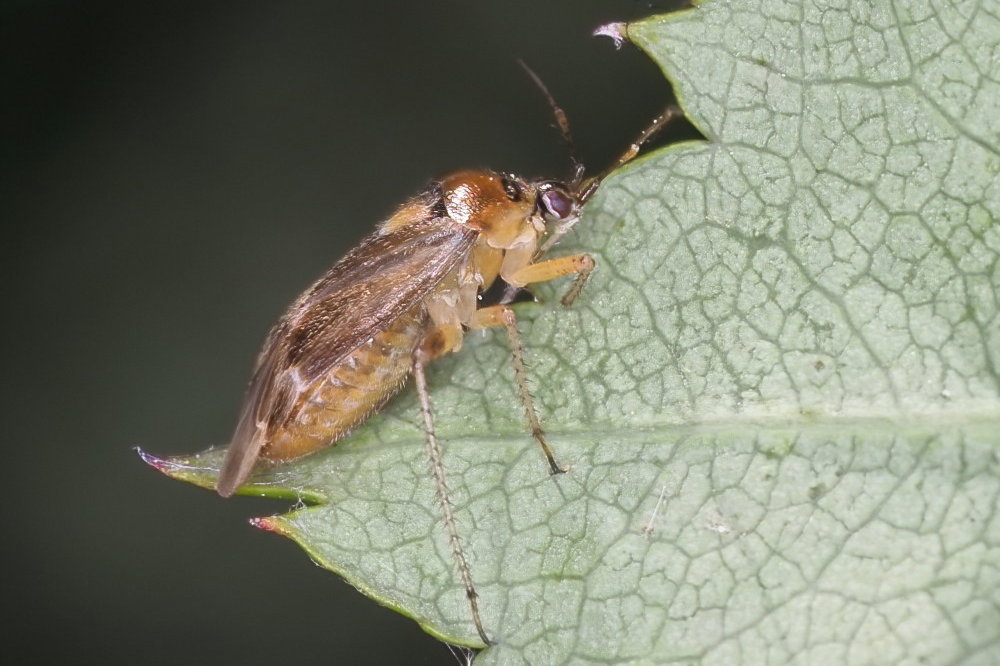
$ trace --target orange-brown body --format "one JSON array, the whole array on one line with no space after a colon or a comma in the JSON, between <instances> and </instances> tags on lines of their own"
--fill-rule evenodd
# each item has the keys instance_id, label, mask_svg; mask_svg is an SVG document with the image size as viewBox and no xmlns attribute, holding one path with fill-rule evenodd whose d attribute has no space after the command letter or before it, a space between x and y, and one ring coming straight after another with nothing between
<instances>
[{"instance_id":1,"label":"orange-brown body","mask_svg":"<svg viewBox=\"0 0 1000 666\"><path fill-rule=\"evenodd\" d=\"M379 229L296 301L272 332L260 357L244 409L218 483L219 493L229 496L248 477L258 457L277 462L298 458L333 444L371 416L404 385L416 359L424 363L461 348L464 330L504 325L515 336L507 307L478 309L478 295L499 277L516 287L572 273L588 272L593 262L584 254L536 263L547 220L575 221L578 205L566 186L549 182L531 183L515 176L486 171L461 171L443 179L428 191L404 203ZM533 433L541 442L541 430L532 416Z\"/></svg>"},{"instance_id":2,"label":"orange-brown body","mask_svg":"<svg viewBox=\"0 0 1000 666\"><path fill-rule=\"evenodd\" d=\"M473 623L485 646L492 643L480 615L476 593L447 488L442 452L435 433L425 366L429 361L461 348L464 331L502 325L508 332L517 387L532 434L542 448L553 475L563 472L544 436L528 386L522 346L514 312L502 298L501 304L479 308L478 296L500 278L513 288L575 274L576 279L561 301L569 306L595 266L592 257L580 253L546 260L545 253L577 222L581 207L608 173L635 157L643 143L680 112L674 107L658 117L608 170L588 180L574 156L574 177L569 185L548 181L527 181L516 176L488 171L460 171L434 184L428 191L406 202L372 234L297 299L272 330L261 353L216 486L221 496L230 496L245 482L260 457L276 462L298 458L336 442L378 410L413 374L425 432L427 453L453 555L470 605ZM565 140L572 145L565 116L534 72L528 71L550 101Z\"/></svg>"},{"instance_id":3,"label":"orange-brown body","mask_svg":"<svg viewBox=\"0 0 1000 666\"><path fill-rule=\"evenodd\" d=\"M289 461L331 445L365 421L401 389L411 370L413 353L421 343L432 359L461 348L463 326L471 325L479 291L489 287L501 272L505 254L515 248L523 248L519 255L529 257L538 247L537 239L543 228L527 222L535 202L511 202L500 181L500 176L487 172L466 171L454 174L441 181L442 197L449 217L457 225L472 227L479 235L467 260L443 278L437 287L418 304L332 367L327 374L301 393L301 405L295 418L280 429L264 445L261 456L272 461ZM391 232L425 218L431 212L419 197L406 203L382 225L381 232Z\"/></svg>"},{"instance_id":4,"label":"orange-brown body","mask_svg":"<svg viewBox=\"0 0 1000 666\"><path fill-rule=\"evenodd\" d=\"M377 334L330 370L328 374L304 392L304 401L295 419L278 431L262 450L262 456L270 461L280 462L298 458L330 445L340 439L382 407L403 385L411 370L413 352L425 331L426 314L420 306L396 320L388 329Z\"/></svg>"}]
</instances>

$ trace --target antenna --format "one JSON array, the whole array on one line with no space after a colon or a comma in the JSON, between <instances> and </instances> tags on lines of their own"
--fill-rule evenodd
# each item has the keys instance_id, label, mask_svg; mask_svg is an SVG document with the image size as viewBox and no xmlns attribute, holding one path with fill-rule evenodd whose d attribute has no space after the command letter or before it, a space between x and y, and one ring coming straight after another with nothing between
<instances>
[{"instance_id":1,"label":"antenna","mask_svg":"<svg viewBox=\"0 0 1000 666\"><path fill-rule=\"evenodd\" d=\"M575 190L582 181L585 168L578 156L567 117L564 111L558 104L538 74L529 67L524 60L518 58L517 61L544 95L550 106L556 121L556 125L568 149L572 168L571 187Z\"/></svg>"},{"instance_id":2,"label":"antenna","mask_svg":"<svg viewBox=\"0 0 1000 666\"><path fill-rule=\"evenodd\" d=\"M677 105L671 105L655 118L614 162L597 175L589 179L583 185L579 195L581 205L587 201L594 193L602 181L610 174L636 157L644 145L665 127L677 118L683 115L682 111Z\"/></svg>"}]
</instances>

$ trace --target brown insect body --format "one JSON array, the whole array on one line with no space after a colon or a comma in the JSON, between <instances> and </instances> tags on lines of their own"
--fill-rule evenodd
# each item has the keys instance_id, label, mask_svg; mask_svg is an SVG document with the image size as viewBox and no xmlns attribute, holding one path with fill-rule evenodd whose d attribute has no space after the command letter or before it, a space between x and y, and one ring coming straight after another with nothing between
<instances>
[{"instance_id":1,"label":"brown insect body","mask_svg":"<svg viewBox=\"0 0 1000 666\"><path fill-rule=\"evenodd\" d=\"M582 255L533 264L548 221L570 222L578 213L578 202L567 186L549 181L529 182L515 176L486 171L464 171L450 175L407 202L376 231L340 261L294 303L271 332L261 354L216 489L228 497L248 478L258 458L286 462L335 443L373 414L403 386L418 356L422 364L460 348L465 329L505 325L506 305L477 310L478 294L500 277L515 286L581 271L590 259ZM532 418L533 431L542 442L536 420ZM540 273L536 267L559 262Z\"/></svg>"},{"instance_id":2,"label":"brown insect body","mask_svg":"<svg viewBox=\"0 0 1000 666\"><path fill-rule=\"evenodd\" d=\"M333 367L301 396L304 400L297 412L265 442L261 455L271 461L286 461L301 457L327 446L345 436L352 428L366 420L402 387L411 369L413 351L425 328L426 315L418 307L400 317Z\"/></svg>"},{"instance_id":3,"label":"brown insect body","mask_svg":"<svg viewBox=\"0 0 1000 666\"><path fill-rule=\"evenodd\" d=\"M491 171L463 171L450 175L402 205L380 228L345 256L293 304L270 333L260 355L216 487L221 496L230 496L248 479L259 457L276 462L298 458L335 443L369 417L402 388L408 376L414 376L426 438L426 449L449 542L469 602L473 624L485 645L491 644L479 612L477 594L463 549L445 477L442 451L436 437L425 370L426 363L461 348L465 331L503 326L508 334L517 386L531 432L543 450L552 474L562 473L545 438L528 387L522 347L513 310L506 304L520 286L576 274L576 279L561 301L569 306L595 266L587 253L545 259L546 252L578 221L580 209L608 173L635 157L645 142L680 113L674 106L656 119L610 168L590 179L583 179L583 168L573 154L574 173L570 185L552 181L533 181ZM508 284L502 304L479 308L478 296L499 278ZM572 149L572 141L564 115L536 74L524 66L551 104L563 137Z\"/></svg>"}]
</instances>

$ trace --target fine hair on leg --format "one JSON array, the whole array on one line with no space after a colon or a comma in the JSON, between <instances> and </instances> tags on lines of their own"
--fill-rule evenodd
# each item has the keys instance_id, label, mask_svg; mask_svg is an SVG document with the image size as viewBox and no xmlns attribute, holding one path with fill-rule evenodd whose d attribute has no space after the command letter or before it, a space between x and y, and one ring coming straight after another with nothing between
<instances>
[{"instance_id":1,"label":"fine hair on leg","mask_svg":"<svg viewBox=\"0 0 1000 666\"><path fill-rule=\"evenodd\" d=\"M546 439L540 423L534 401L529 388L526 367L524 361L524 347L517 326L515 312L508 306L501 306L502 310L501 315L503 324L507 332L511 350L517 388L528 419L532 435L539 443L550 467L550 474L560 474L566 471L557 464L553 452Z\"/></svg>"},{"instance_id":2,"label":"fine hair on leg","mask_svg":"<svg viewBox=\"0 0 1000 666\"><path fill-rule=\"evenodd\" d=\"M446 480L442 450L436 436L425 372L425 362L421 357L422 353L418 350L414 356L412 369L417 389L426 437L426 450L435 484L438 503L441 509L443 521L447 531L453 557L470 604L472 618L479 636L488 647L492 643L483 626L478 605L478 596L473 583L470 568L462 545Z\"/></svg>"}]
</instances>

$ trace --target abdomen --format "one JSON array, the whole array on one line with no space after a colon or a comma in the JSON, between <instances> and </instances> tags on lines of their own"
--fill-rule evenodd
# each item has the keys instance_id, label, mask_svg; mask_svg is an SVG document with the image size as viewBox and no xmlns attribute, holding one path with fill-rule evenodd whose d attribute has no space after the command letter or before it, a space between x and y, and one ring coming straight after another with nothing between
<instances>
[{"instance_id":1,"label":"abdomen","mask_svg":"<svg viewBox=\"0 0 1000 666\"><path fill-rule=\"evenodd\" d=\"M301 407L294 418L274 434L264 446L261 456L272 461L285 461L300 457L330 445L348 434L352 429L365 421L402 388L410 372L413 352L425 331L427 316L422 304L397 319L386 329L352 352L320 379L300 397Z\"/></svg>"}]
</instances>

